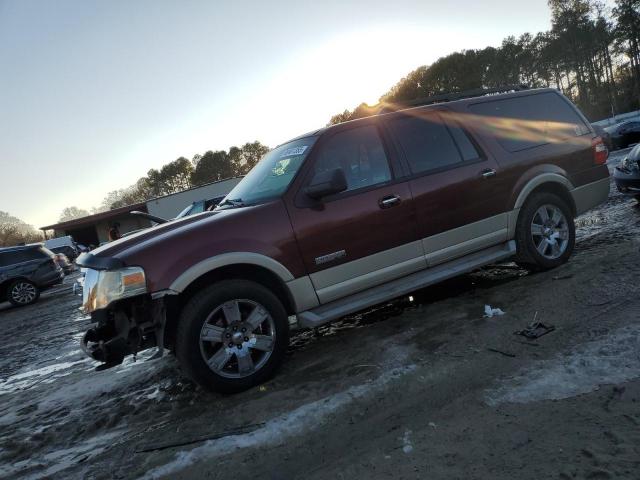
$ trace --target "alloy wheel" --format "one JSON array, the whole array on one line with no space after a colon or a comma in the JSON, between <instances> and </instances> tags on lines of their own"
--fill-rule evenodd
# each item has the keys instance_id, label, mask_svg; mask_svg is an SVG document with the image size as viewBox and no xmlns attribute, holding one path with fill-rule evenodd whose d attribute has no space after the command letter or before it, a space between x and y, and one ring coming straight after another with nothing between
<instances>
[{"instance_id":1,"label":"alloy wheel","mask_svg":"<svg viewBox=\"0 0 640 480\"><path fill-rule=\"evenodd\" d=\"M18 304L22 305L26 305L34 301L37 295L37 291L35 286L28 282L17 282L11 289L10 295L13 300Z\"/></svg>"},{"instance_id":2,"label":"alloy wheel","mask_svg":"<svg viewBox=\"0 0 640 480\"><path fill-rule=\"evenodd\" d=\"M534 246L540 255L548 259L553 260L558 258L566 251L569 240L569 228L567 220L561 209L554 205L548 204L542 206L536 210L531 223L531 234Z\"/></svg>"},{"instance_id":3,"label":"alloy wheel","mask_svg":"<svg viewBox=\"0 0 640 480\"><path fill-rule=\"evenodd\" d=\"M214 309L204 322L200 334L200 350L204 360L212 371L218 375L229 378L244 378L258 371L269 359L275 346L276 334L275 322L269 313L261 304L249 299L237 299L228 301Z\"/></svg>"}]
</instances>

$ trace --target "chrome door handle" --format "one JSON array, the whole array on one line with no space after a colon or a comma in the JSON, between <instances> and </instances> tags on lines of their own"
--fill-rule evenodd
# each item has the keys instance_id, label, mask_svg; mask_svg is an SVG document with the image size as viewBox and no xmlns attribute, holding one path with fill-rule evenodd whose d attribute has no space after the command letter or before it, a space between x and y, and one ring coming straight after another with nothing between
<instances>
[{"instance_id":1,"label":"chrome door handle","mask_svg":"<svg viewBox=\"0 0 640 480\"><path fill-rule=\"evenodd\" d=\"M384 198L380 199L379 204L380 208L389 208L396 205L400 203L401 199L397 196L393 195L392 196L382 197Z\"/></svg>"},{"instance_id":2,"label":"chrome door handle","mask_svg":"<svg viewBox=\"0 0 640 480\"><path fill-rule=\"evenodd\" d=\"M486 179L492 177L496 175L496 170L492 169L488 168L490 169L486 169L481 172L481 176Z\"/></svg>"}]
</instances>

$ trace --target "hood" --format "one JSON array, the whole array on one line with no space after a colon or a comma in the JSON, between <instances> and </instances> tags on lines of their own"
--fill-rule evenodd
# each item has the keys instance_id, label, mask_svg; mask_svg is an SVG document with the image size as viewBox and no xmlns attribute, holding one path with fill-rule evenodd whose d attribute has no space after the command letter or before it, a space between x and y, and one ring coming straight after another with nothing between
<instances>
[{"instance_id":1,"label":"hood","mask_svg":"<svg viewBox=\"0 0 640 480\"><path fill-rule=\"evenodd\" d=\"M111 243L83 256L77 263L82 266L95 269L116 269L128 266L137 266L144 269L147 281L148 290L152 292L170 289L175 279L196 265L227 254L243 260L257 256L268 257L285 266L294 278L303 274L305 270L285 205L281 198L262 204L206 212L157 226Z\"/></svg>"},{"instance_id":2,"label":"hood","mask_svg":"<svg viewBox=\"0 0 640 480\"><path fill-rule=\"evenodd\" d=\"M639 144L632 148L632 150L628 153L627 158L631 161L636 162L640 162L640 144Z\"/></svg>"},{"instance_id":3,"label":"hood","mask_svg":"<svg viewBox=\"0 0 640 480\"><path fill-rule=\"evenodd\" d=\"M182 229L189 225L205 220L219 213L215 211L210 211L174 220L148 228L98 247L90 252L92 255L100 257L113 257L124 251L159 235L166 235L173 231Z\"/></svg>"}]
</instances>

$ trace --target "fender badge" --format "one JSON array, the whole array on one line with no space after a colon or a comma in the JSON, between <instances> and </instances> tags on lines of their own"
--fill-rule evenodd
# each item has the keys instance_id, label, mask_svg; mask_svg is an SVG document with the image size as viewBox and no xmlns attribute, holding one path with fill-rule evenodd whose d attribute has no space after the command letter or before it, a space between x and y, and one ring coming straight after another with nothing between
<instances>
[{"instance_id":1,"label":"fender badge","mask_svg":"<svg viewBox=\"0 0 640 480\"><path fill-rule=\"evenodd\" d=\"M326 255L320 256L315 258L315 264L318 265L324 264L344 257L346 256L346 251L344 250L339 250L341 251L334 252Z\"/></svg>"}]
</instances>

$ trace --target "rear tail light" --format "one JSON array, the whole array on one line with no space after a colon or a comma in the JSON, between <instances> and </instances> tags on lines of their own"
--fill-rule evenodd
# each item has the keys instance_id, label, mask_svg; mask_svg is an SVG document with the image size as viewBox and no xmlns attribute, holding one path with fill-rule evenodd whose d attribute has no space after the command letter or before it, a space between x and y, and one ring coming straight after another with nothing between
<instances>
[{"instance_id":1,"label":"rear tail light","mask_svg":"<svg viewBox=\"0 0 640 480\"><path fill-rule=\"evenodd\" d=\"M608 157L608 150L601 137L595 137L592 141L592 147L594 158L594 164L598 165L602 165L606 164Z\"/></svg>"}]
</instances>

